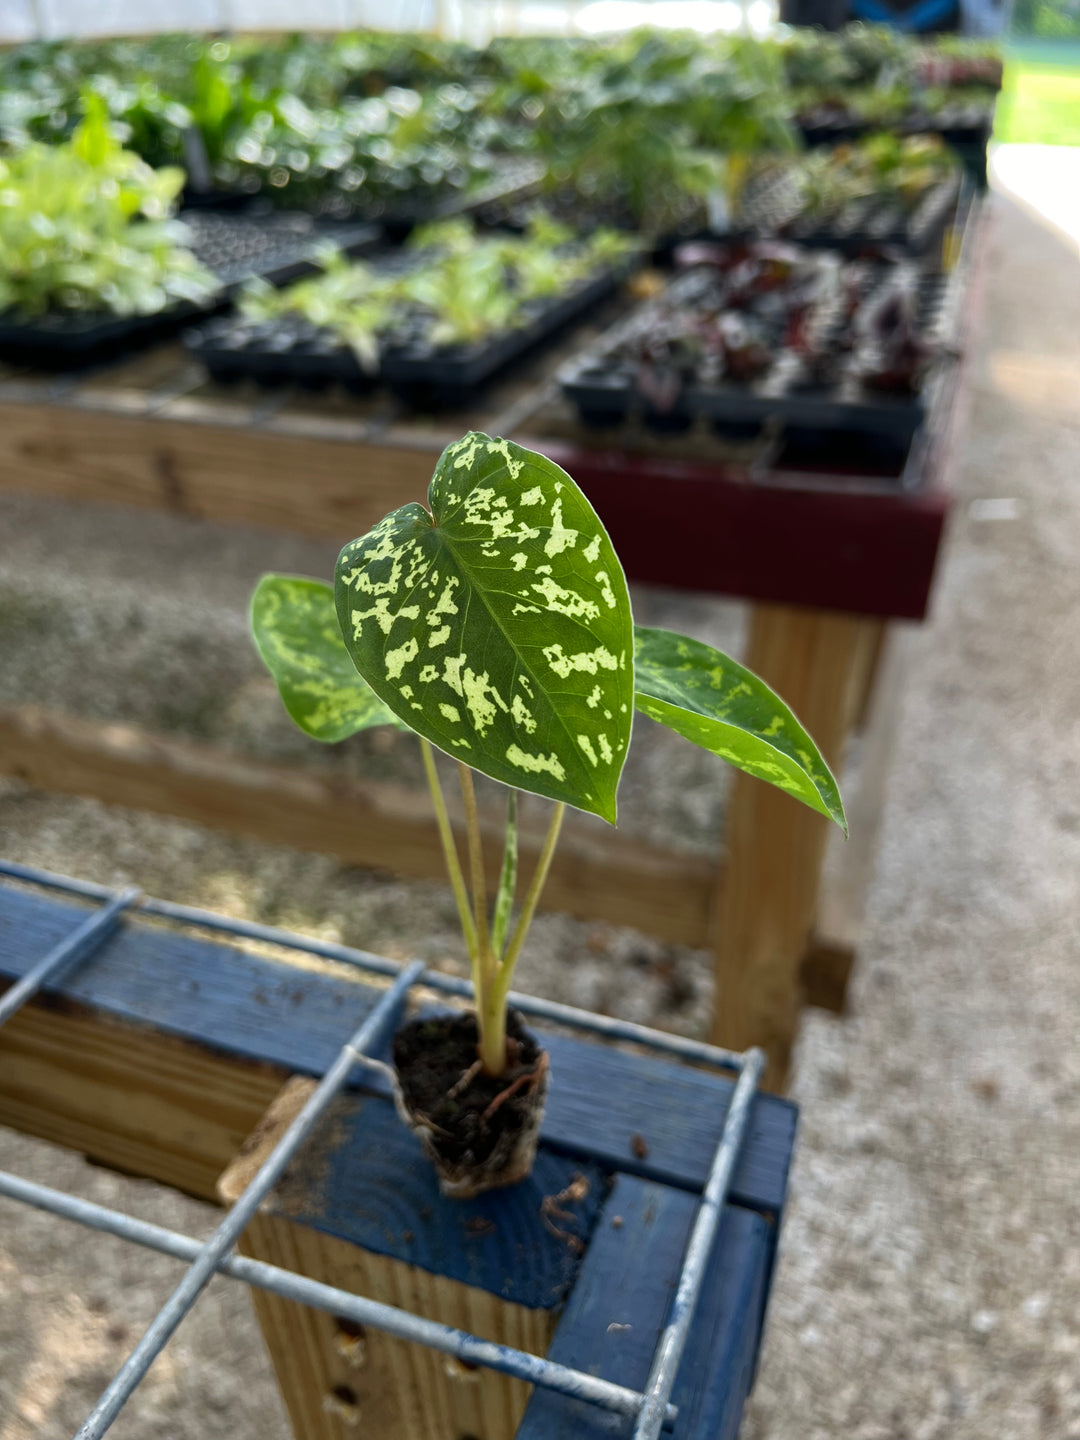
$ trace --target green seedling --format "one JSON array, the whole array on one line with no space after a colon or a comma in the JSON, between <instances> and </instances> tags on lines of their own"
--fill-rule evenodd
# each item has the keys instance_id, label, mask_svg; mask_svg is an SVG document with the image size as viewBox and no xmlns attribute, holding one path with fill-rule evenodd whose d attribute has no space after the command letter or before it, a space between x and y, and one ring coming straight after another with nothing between
<instances>
[{"instance_id":1,"label":"green seedling","mask_svg":"<svg viewBox=\"0 0 1080 1440\"><path fill-rule=\"evenodd\" d=\"M180 169L153 170L135 154L124 149L112 135L103 100L87 96L87 116L68 142L53 146L32 142L10 159L0 159L0 311L11 309L31 317L50 311L93 311L122 315L155 313L177 300L201 301L218 289L216 280L182 244L186 231L170 218L184 177Z\"/></svg>"},{"instance_id":2,"label":"green seedling","mask_svg":"<svg viewBox=\"0 0 1080 1440\"><path fill-rule=\"evenodd\" d=\"M273 574L262 579L252 600L254 638L292 719L314 739L332 743L373 725L392 724L417 735L472 972L482 1067L494 1076L506 1070L506 996L550 867L567 805L616 823L619 780L629 747L635 709L748 773L773 784L846 830L838 785L814 743L787 706L755 675L711 646L674 632L635 626L622 567L600 518L570 475L544 456L507 441L472 432L446 449L436 467L426 501L398 508L340 552L334 584ZM502 872L489 902L473 772L508 787ZM538 862L518 904L517 792L546 796L554 805ZM468 883L451 826L433 752L437 748L457 763L466 825Z\"/></svg>"}]
</instances>

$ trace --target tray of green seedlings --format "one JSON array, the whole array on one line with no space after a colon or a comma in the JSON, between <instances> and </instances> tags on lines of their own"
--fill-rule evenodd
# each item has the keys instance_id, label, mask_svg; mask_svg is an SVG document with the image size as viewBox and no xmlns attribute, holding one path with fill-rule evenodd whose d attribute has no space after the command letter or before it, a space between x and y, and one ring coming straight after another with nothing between
<instances>
[{"instance_id":1,"label":"tray of green seedlings","mask_svg":"<svg viewBox=\"0 0 1080 1440\"><path fill-rule=\"evenodd\" d=\"M62 367L83 364L146 341L223 302L224 292L218 279L187 247L188 232L173 217L174 202L184 180L178 168L153 169L110 137L103 107L96 107L67 142L52 146L34 142L0 161L0 356L11 361Z\"/></svg>"},{"instance_id":2,"label":"tray of green seedlings","mask_svg":"<svg viewBox=\"0 0 1080 1440\"><path fill-rule=\"evenodd\" d=\"M613 329L593 350L571 360L559 374L564 393L590 427L615 426L633 415L661 434L685 431L701 418L722 436L748 437L768 426L782 435L786 446L820 465L845 465L852 459L898 474L915 435L926 417L933 385L945 362L956 298L950 278L913 260L850 259L831 251L760 241L713 247L707 263L693 264L654 299ZM699 262L708 247L695 246Z\"/></svg>"},{"instance_id":3,"label":"tray of green seedlings","mask_svg":"<svg viewBox=\"0 0 1080 1440\"><path fill-rule=\"evenodd\" d=\"M250 378L264 384L296 383L313 389L338 384L357 394L381 383L423 409L460 406L499 373L605 298L637 261L638 247L633 239L602 230L581 238L539 213L523 234L480 232L462 217L417 229L406 246L369 263L349 264L340 256L326 258L323 273L280 292L263 285L248 287L237 316L212 321L186 334L186 344L219 382Z\"/></svg>"},{"instance_id":4,"label":"tray of green seedlings","mask_svg":"<svg viewBox=\"0 0 1080 1440\"><path fill-rule=\"evenodd\" d=\"M256 275L278 284L312 269L328 240L349 254L373 247L380 235L374 226L347 223L326 227L303 215L258 217L197 212L177 219L173 212L184 174L174 166L155 170L112 138L101 106L91 103L87 118L68 141L53 145L31 142L0 164L0 356L12 362L65 369L98 362L169 334L202 313L223 307L232 288Z\"/></svg>"},{"instance_id":5,"label":"tray of green seedlings","mask_svg":"<svg viewBox=\"0 0 1080 1440\"><path fill-rule=\"evenodd\" d=\"M804 244L840 250L851 255L897 250L914 255L926 255L940 246L947 228L956 221L964 187L963 172L956 156L937 135L899 136L883 131L851 143L810 151L791 161L771 164L749 182L740 204L740 228L744 233L781 237Z\"/></svg>"},{"instance_id":6,"label":"tray of green seedlings","mask_svg":"<svg viewBox=\"0 0 1080 1440\"><path fill-rule=\"evenodd\" d=\"M218 195L248 195L276 208L297 209L331 220L353 219L382 224L393 239L400 240L416 225L470 211L497 198L519 195L536 186L544 171L539 161L494 155L490 141L495 140L475 92L460 84L443 84L422 94L408 87L390 86L380 96L345 96L334 106L310 107L298 95L283 95L256 108L245 124L233 126L215 163L204 166Z\"/></svg>"}]
</instances>

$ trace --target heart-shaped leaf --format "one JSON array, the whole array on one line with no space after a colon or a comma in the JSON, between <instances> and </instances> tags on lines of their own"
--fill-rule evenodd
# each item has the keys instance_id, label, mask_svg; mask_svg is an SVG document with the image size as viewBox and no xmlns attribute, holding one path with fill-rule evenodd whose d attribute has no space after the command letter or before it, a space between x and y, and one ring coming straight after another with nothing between
<instances>
[{"instance_id":1,"label":"heart-shaped leaf","mask_svg":"<svg viewBox=\"0 0 1080 1440\"><path fill-rule=\"evenodd\" d=\"M359 672L389 708L440 749L497 780L615 820L617 786L630 738L633 708L632 615L623 572L600 519L570 476L547 458L505 440L473 432L443 451L429 488L430 512L419 504L404 505L342 551L336 572L336 600L342 635Z\"/></svg>"},{"instance_id":2,"label":"heart-shaped leaf","mask_svg":"<svg viewBox=\"0 0 1080 1440\"><path fill-rule=\"evenodd\" d=\"M847 823L838 786L818 749L790 709L760 678L715 648L669 631L637 626L635 630L635 701L638 710L748 773L774 785L836 822L847 835Z\"/></svg>"},{"instance_id":3,"label":"heart-shaped leaf","mask_svg":"<svg viewBox=\"0 0 1080 1440\"><path fill-rule=\"evenodd\" d=\"M251 601L251 624L256 646L276 683L289 715L306 734L325 742L338 741L371 726L388 723L407 729L380 701L357 672L344 645L336 613L332 586L300 577L268 575L260 580Z\"/></svg>"}]
</instances>

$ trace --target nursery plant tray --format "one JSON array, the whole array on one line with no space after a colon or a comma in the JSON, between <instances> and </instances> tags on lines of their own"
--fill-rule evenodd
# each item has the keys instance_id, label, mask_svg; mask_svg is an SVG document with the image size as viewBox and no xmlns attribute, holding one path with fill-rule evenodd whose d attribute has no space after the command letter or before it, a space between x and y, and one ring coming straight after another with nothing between
<instances>
[{"instance_id":1,"label":"nursery plant tray","mask_svg":"<svg viewBox=\"0 0 1080 1440\"><path fill-rule=\"evenodd\" d=\"M474 344L433 348L419 344L384 347L379 370L384 384L411 404L430 409L454 409L468 402L492 378L553 337L611 294L625 272L625 267L605 269L567 293L532 305L527 322Z\"/></svg>"},{"instance_id":2,"label":"nursery plant tray","mask_svg":"<svg viewBox=\"0 0 1080 1440\"><path fill-rule=\"evenodd\" d=\"M170 336L196 318L222 308L228 302L229 292L250 278L259 277L278 285L314 269L320 248L329 242L353 256L370 248L378 241L378 228L368 225L316 226L308 216L250 216L198 211L182 215L192 234L191 248L199 260L218 277L222 289L202 303L178 302L151 314L122 316L99 312L56 312L37 317L22 317L12 312L0 316L0 359L53 369L75 368L97 363Z\"/></svg>"},{"instance_id":3,"label":"nursery plant tray","mask_svg":"<svg viewBox=\"0 0 1080 1440\"><path fill-rule=\"evenodd\" d=\"M914 108L896 122L884 127L903 133L932 133L944 136L974 136L988 134L993 125L994 103L978 104L956 102L931 113ZM804 139L808 145L831 144L840 139L853 138L883 127L877 122L872 122L845 110L823 108L807 112L797 121Z\"/></svg>"},{"instance_id":4,"label":"nursery plant tray","mask_svg":"<svg viewBox=\"0 0 1080 1440\"><path fill-rule=\"evenodd\" d=\"M222 292L201 305L190 302L174 304L152 314L120 316L99 312L51 313L34 317L22 317L16 312L0 313L0 359L14 363L51 369L73 369L105 361L173 334L196 317L219 308L227 301Z\"/></svg>"},{"instance_id":5,"label":"nursery plant tray","mask_svg":"<svg viewBox=\"0 0 1080 1440\"><path fill-rule=\"evenodd\" d=\"M240 214L201 209L181 215L192 234L192 248L199 260L217 275L224 287L230 288L256 276L276 285L283 284L315 268L320 250L331 244L346 254L357 255L373 248L380 237L376 226L361 223L321 224L308 215Z\"/></svg>"},{"instance_id":6,"label":"nursery plant tray","mask_svg":"<svg viewBox=\"0 0 1080 1440\"><path fill-rule=\"evenodd\" d=\"M504 206L522 203L537 192L546 169L541 162L519 158L496 165L494 173L486 183L470 189L456 190L441 195L405 194L399 202L380 202L369 210L360 209L360 215L380 224L388 240L397 243L405 239L417 225L458 216L475 215L492 206Z\"/></svg>"},{"instance_id":7,"label":"nursery plant tray","mask_svg":"<svg viewBox=\"0 0 1080 1440\"><path fill-rule=\"evenodd\" d=\"M267 386L294 383L312 390L339 384L354 394L368 393L379 381L420 408L443 409L463 406L493 377L554 336L612 293L624 271L609 267L566 294L537 304L526 323L470 346L425 347L419 343L395 345L392 338L383 345L377 368L365 369L351 348L332 330L293 316L258 322L238 317L222 317L189 331L184 338L188 351L205 364L213 379L226 383L248 378Z\"/></svg>"},{"instance_id":8,"label":"nursery plant tray","mask_svg":"<svg viewBox=\"0 0 1080 1440\"><path fill-rule=\"evenodd\" d=\"M665 306L693 303L710 277L706 267L696 267L679 276L662 294L608 332L595 349L572 360L559 374L563 394L576 406L581 422L592 428L613 427L635 418L659 433L680 433L703 421L721 435L745 437L771 429L819 465L846 465L854 454L890 468L906 454L929 409L930 395L939 379L940 364L933 366L916 392L896 394L872 388L842 366L831 383L813 382L793 350L778 347L768 368L757 379L743 383L725 378L712 384L686 378L663 407L641 390L638 362L620 352L636 337L644 334ZM928 270L919 272L918 304L920 333L940 339L943 351L955 299L949 278Z\"/></svg>"},{"instance_id":9,"label":"nursery plant tray","mask_svg":"<svg viewBox=\"0 0 1080 1440\"><path fill-rule=\"evenodd\" d=\"M189 353L204 364L213 381L228 384L247 379L270 388L290 383L316 391L340 384L353 394L366 394L377 384L377 372L365 369L352 349L331 329L313 324L299 316L253 321L240 316L222 316L186 331L183 339Z\"/></svg>"},{"instance_id":10,"label":"nursery plant tray","mask_svg":"<svg viewBox=\"0 0 1080 1440\"><path fill-rule=\"evenodd\" d=\"M489 207L519 204L536 191L545 173L543 163L523 157L497 161L489 178L482 183L469 187L440 190L404 190L397 196L366 197L362 189L351 197L331 192L323 205L316 203L314 210L288 208L275 203L267 189L241 190L214 190L185 196L191 211L184 218L190 220L193 214L214 213L238 218L271 216L282 222L295 222L322 227L368 225L376 227L380 236L396 244L406 238L416 225L460 215L472 215Z\"/></svg>"},{"instance_id":11,"label":"nursery plant tray","mask_svg":"<svg viewBox=\"0 0 1080 1440\"><path fill-rule=\"evenodd\" d=\"M955 103L933 114L914 110L897 122L886 127L902 134L928 133L937 135L957 153L967 171L983 188L986 183L987 148L994 124L994 106L992 102L985 105ZM882 126L841 111L827 113L807 113L798 123L804 143L811 148L859 138Z\"/></svg>"},{"instance_id":12,"label":"nursery plant tray","mask_svg":"<svg viewBox=\"0 0 1080 1440\"><path fill-rule=\"evenodd\" d=\"M890 195L869 196L850 202L829 216L817 216L800 213L799 198L781 179L746 196L743 209L747 230L765 235L776 235L811 247L833 249L852 256L885 247L913 255L925 255L939 247L944 233L956 217L963 185L960 173L952 174L928 189L911 211Z\"/></svg>"}]
</instances>

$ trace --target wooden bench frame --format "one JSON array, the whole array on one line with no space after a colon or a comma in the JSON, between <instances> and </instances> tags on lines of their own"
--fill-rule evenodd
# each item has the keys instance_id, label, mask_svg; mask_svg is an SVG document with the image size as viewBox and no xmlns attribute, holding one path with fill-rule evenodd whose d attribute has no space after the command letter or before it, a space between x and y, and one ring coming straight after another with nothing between
<instances>
[{"instance_id":1,"label":"wooden bench frame","mask_svg":"<svg viewBox=\"0 0 1080 1440\"><path fill-rule=\"evenodd\" d=\"M630 579L743 598L752 605L749 644L743 659L790 702L835 768L843 763L847 739L868 713L889 722L869 701L892 621L924 619L949 505L947 478L964 409L958 377L941 384L930 423L901 480L785 472L751 459L704 460L717 447L696 434L664 445L637 433L600 448L554 401L549 365L481 412L448 422L409 422L369 401L345 415L288 391L271 396L216 390L172 348L98 375L50 382L34 376L0 379L0 488L347 540L395 507L424 494L438 451L466 425L512 436L547 453L573 474L604 518ZM723 855L711 864L616 837L606 845L570 835L545 901L579 916L634 924L668 940L713 948L718 982L711 1038L736 1050L761 1043L769 1057L768 1084L783 1089L803 1003L842 1008L876 831L887 746L873 742L874 771L863 776L864 798L847 796L858 819L833 900L819 894L827 841L827 822L745 775L736 778ZM26 711L0 716L0 770L39 786L165 813L414 875L440 874L433 824L387 786L346 786L130 730ZM656 535L656 491L681 522L673 544ZM967 315L977 309L977 285L967 285Z\"/></svg>"}]
</instances>

